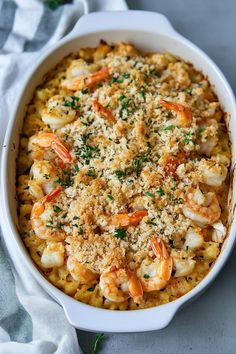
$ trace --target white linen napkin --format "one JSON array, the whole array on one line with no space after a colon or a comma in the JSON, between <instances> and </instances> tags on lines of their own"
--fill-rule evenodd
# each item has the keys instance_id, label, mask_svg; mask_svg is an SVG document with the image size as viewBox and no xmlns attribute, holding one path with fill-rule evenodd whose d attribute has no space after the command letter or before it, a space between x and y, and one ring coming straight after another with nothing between
<instances>
[{"instance_id":1,"label":"white linen napkin","mask_svg":"<svg viewBox=\"0 0 236 354\"><path fill-rule=\"evenodd\" d=\"M10 116L12 104L16 97L24 79L24 75L30 65L38 56L41 50L57 41L71 30L81 15L89 11L118 10L126 10L127 6L124 0L74 0L73 4L61 6L53 11L48 8L39 0L0 0L0 147L0 154L7 125ZM10 268L9 263L9 256L0 235L0 272L1 276L0 287L0 354L74 354L81 353L78 343L75 330L66 320L63 310L36 282L17 256L17 250L11 254ZM4 221L1 216L2 226ZM11 270L13 271L14 279L12 275Z\"/></svg>"}]
</instances>

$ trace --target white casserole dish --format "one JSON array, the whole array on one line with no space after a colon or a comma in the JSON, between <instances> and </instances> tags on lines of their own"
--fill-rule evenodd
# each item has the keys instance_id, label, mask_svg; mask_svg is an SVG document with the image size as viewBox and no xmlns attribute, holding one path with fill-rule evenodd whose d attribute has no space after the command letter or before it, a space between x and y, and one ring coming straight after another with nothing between
<instances>
[{"instance_id":1,"label":"white casserole dish","mask_svg":"<svg viewBox=\"0 0 236 354\"><path fill-rule=\"evenodd\" d=\"M144 51L160 51L167 50L193 63L196 68L208 76L215 89L223 108L228 114L228 124L232 145L233 157L232 166L234 166L236 151L236 111L235 100L231 89L224 76L211 59L198 48L175 31L170 24L166 17L160 14L140 11L130 11L126 12L115 12L93 13L85 16L80 19L71 33L57 44L45 50L39 60L33 65L26 79L14 108L5 139L2 158L1 179L1 199L2 217L4 236L10 253L17 252L25 265L41 285L57 302L61 304L70 323L77 328L92 331L117 332L132 332L156 330L166 327L180 308L198 296L210 285L225 263L234 246L236 227L236 221L232 219L235 201L235 196L232 194L229 204L231 219L231 224L228 236L223 246L222 251L215 264L207 276L190 292L173 302L153 308L135 311L114 311L96 308L79 302L68 296L49 283L39 272L31 259L20 238L17 226L17 211L15 185L15 162L18 153L17 149L26 106L29 102L37 85L41 83L44 74L51 70L62 58L81 47L96 46L101 38L109 42L118 42L122 40L133 44ZM233 182L233 168L231 167L232 177ZM236 189L234 184L232 190Z\"/></svg>"}]
</instances>

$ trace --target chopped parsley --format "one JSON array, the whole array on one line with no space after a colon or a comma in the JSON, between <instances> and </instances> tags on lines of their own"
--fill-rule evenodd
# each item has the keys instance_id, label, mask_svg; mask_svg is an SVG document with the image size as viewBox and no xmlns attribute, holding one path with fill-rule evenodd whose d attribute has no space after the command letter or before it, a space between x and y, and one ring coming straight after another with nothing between
<instances>
[{"instance_id":1,"label":"chopped parsley","mask_svg":"<svg viewBox=\"0 0 236 354\"><path fill-rule=\"evenodd\" d=\"M166 127L162 130L166 131L173 130L175 126L174 125L170 125Z\"/></svg>"},{"instance_id":2,"label":"chopped parsley","mask_svg":"<svg viewBox=\"0 0 236 354\"><path fill-rule=\"evenodd\" d=\"M203 127L200 127L197 132L199 138L201 139L202 135L202 133L207 129Z\"/></svg>"},{"instance_id":3,"label":"chopped parsley","mask_svg":"<svg viewBox=\"0 0 236 354\"><path fill-rule=\"evenodd\" d=\"M54 205L53 208L53 209L55 213L59 213L61 210L62 209L58 206Z\"/></svg>"},{"instance_id":4,"label":"chopped parsley","mask_svg":"<svg viewBox=\"0 0 236 354\"><path fill-rule=\"evenodd\" d=\"M126 97L125 95L121 95L118 99L120 101L124 100Z\"/></svg>"},{"instance_id":5,"label":"chopped parsley","mask_svg":"<svg viewBox=\"0 0 236 354\"><path fill-rule=\"evenodd\" d=\"M109 200L113 200L114 199L112 195L108 194L107 196Z\"/></svg>"},{"instance_id":6,"label":"chopped parsley","mask_svg":"<svg viewBox=\"0 0 236 354\"><path fill-rule=\"evenodd\" d=\"M91 177L96 178L97 177L95 171L93 169L89 169L91 170L88 170L87 175Z\"/></svg>"},{"instance_id":7,"label":"chopped parsley","mask_svg":"<svg viewBox=\"0 0 236 354\"><path fill-rule=\"evenodd\" d=\"M142 169L143 164L146 160L147 162L147 158L146 154L142 154L141 156L135 159L134 158L133 165L134 169L136 172L140 172Z\"/></svg>"},{"instance_id":8,"label":"chopped parsley","mask_svg":"<svg viewBox=\"0 0 236 354\"><path fill-rule=\"evenodd\" d=\"M158 193L160 197L164 196L165 194L164 190L160 187L157 191L157 193Z\"/></svg>"},{"instance_id":9,"label":"chopped parsley","mask_svg":"<svg viewBox=\"0 0 236 354\"><path fill-rule=\"evenodd\" d=\"M74 166L74 175L77 175L78 171L79 173L79 168L77 164L74 164L73 168Z\"/></svg>"},{"instance_id":10,"label":"chopped parsley","mask_svg":"<svg viewBox=\"0 0 236 354\"><path fill-rule=\"evenodd\" d=\"M121 106L121 110L123 110L127 109L131 102L131 99L128 100L123 102L122 102Z\"/></svg>"},{"instance_id":11,"label":"chopped parsley","mask_svg":"<svg viewBox=\"0 0 236 354\"><path fill-rule=\"evenodd\" d=\"M84 144L79 148L81 149L77 148L75 152L76 156L78 156L84 159L85 160L85 164L89 164L90 159L98 157L100 154L100 150L98 146L92 146L88 144Z\"/></svg>"},{"instance_id":12,"label":"chopped parsley","mask_svg":"<svg viewBox=\"0 0 236 354\"><path fill-rule=\"evenodd\" d=\"M153 218L149 220L145 223L155 226L157 226L157 223L154 222L155 218Z\"/></svg>"},{"instance_id":13,"label":"chopped parsley","mask_svg":"<svg viewBox=\"0 0 236 354\"><path fill-rule=\"evenodd\" d=\"M188 143L192 142L193 133L189 132L188 133L184 133L184 143L186 144L190 144Z\"/></svg>"},{"instance_id":14,"label":"chopped parsley","mask_svg":"<svg viewBox=\"0 0 236 354\"><path fill-rule=\"evenodd\" d=\"M68 170L63 170L63 172L65 176L65 178L58 177L58 179L54 182L60 184L61 186L67 188L71 186L72 186L73 182L72 178L71 180L72 175L71 177L71 172Z\"/></svg>"},{"instance_id":15,"label":"chopped parsley","mask_svg":"<svg viewBox=\"0 0 236 354\"><path fill-rule=\"evenodd\" d=\"M151 277L147 274L143 274L145 275L143 276L145 279L149 279Z\"/></svg>"},{"instance_id":16,"label":"chopped parsley","mask_svg":"<svg viewBox=\"0 0 236 354\"><path fill-rule=\"evenodd\" d=\"M79 105L77 104L79 100L79 97L75 96L70 96L71 100L66 100L64 101L63 106L70 107L75 110L78 110L79 109Z\"/></svg>"},{"instance_id":17,"label":"chopped parsley","mask_svg":"<svg viewBox=\"0 0 236 354\"><path fill-rule=\"evenodd\" d=\"M128 73L124 73L121 75L125 78L130 78L130 74Z\"/></svg>"},{"instance_id":18,"label":"chopped parsley","mask_svg":"<svg viewBox=\"0 0 236 354\"><path fill-rule=\"evenodd\" d=\"M145 192L146 195L150 197L154 197L154 194L149 192Z\"/></svg>"},{"instance_id":19,"label":"chopped parsley","mask_svg":"<svg viewBox=\"0 0 236 354\"><path fill-rule=\"evenodd\" d=\"M81 90L82 94L88 94L88 88L85 88Z\"/></svg>"},{"instance_id":20,"label":"chopped parsley","mask_svg":"<svg viewBox=\"0 0 236 354\"><path fill-rule=\"evenodd\" d=\"M122 239L124 239L127 235L126 230L125 230L121 228L117 228L114 233L115 238Z\"/></svg>"},{"instance_id":21,"label":"chopped parsley","mask_svg":"<svg viewBox=\"0 0 236 354\"><path fill-rule=\"evenodd\" d=\"M119 179L125 176L125 171L120 170L116 170L115 173L115 174Z\"/></svg>"},{"instance_id":22,"label":"chopped parsley","mask_svg":"<svg viewBox=\"0 0 236 354\"><path fill-rule=\"evenodd\" d=\"M188 94L192 95L192 92L193 88L187 88L186 91Z\"/></svg>"}]
</instances>

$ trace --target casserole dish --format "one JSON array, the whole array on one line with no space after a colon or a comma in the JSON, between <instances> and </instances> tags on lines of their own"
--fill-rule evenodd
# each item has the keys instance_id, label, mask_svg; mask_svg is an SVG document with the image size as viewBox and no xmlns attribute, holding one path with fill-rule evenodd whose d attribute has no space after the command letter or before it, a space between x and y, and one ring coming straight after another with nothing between
<instances>
[{"instance_id":1,"label":"casserole dish","mask_svg":"<svg viewBox=\"0 0 236 354\"><path fill-rule=\"evenodd\" d=\"M63 293L48 282L35 267L18 234L15 195L15 160L17 156L17 148L26 105L30 100L35 87L41 83L44 74L49 71L64 57L70 53L83 47L96 45L101 38L108 42L118 42L122 40L133 44L144 51L160 51L167 50L193 63L196 68L203 71L209 78L215 89L223 108L228 114L228 124L229 132L234 131L235 101L231 90L224 76L211 60L197 48L174 30L164 16L147 12L131 11L130 12L102 13L91 14L83 17L77 24L71 33L56 45L46 50L28 75L20 96L16 104L6 136L2 164L1 190L2 210L6 240L10 252L17 252L38 281L53 298L63 306L69 322L77 328L93 331L120 332L133 332L160 329L168 325L178 309L204 291L213 280L223 266L233 247L234 242L235 222L232 220L228 236L225 241L222 251L214 266L206 277L191 291L177 300L158 307L138 311L118 312L95 308L78 302ZM229 204L232 219L234 197L232 194ZM234 140L231 134L233 156L232 167L234 163Z\"/></svg>"}]
</instances>

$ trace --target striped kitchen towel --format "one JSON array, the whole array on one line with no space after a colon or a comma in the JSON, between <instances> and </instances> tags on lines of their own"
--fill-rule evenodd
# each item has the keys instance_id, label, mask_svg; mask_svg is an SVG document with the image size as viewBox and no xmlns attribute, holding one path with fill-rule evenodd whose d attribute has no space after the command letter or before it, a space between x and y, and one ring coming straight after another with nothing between
<instances>
[{"instance_id":1,"label":"striped kitchen towel","mask_svg":"<svg viewBox=\"0 0 236 354\"><path fill-rule=\"evenodd\" d=\"M81 15L89 11L114 10L126 10L127 6L124 0L75 0L66 5L61 6L53 11L40 0L0 0L0 146L2 147L3 139L13 103L19 91L27 69L38 56L42 49L54 43L70 31ZM61 307L46 294L44 290L40 287L17 257L17 251L9 257L0 233L0 354L74 354L81 353L75 330L67 321Z\"/></svg>"}]
</instances>

